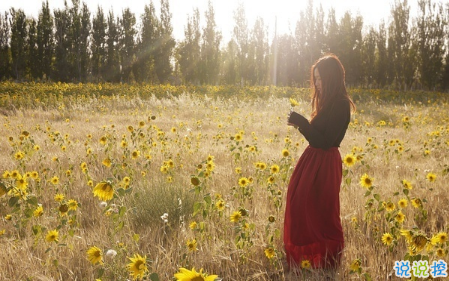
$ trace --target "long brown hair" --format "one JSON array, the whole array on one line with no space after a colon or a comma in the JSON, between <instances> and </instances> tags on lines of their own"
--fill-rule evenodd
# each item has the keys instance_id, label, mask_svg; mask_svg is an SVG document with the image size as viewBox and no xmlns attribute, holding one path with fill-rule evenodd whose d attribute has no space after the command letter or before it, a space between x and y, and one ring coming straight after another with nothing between
<instances>
[{"instance_id":1,"label":"long brown hair","mask_svg":"<svg viewBox=\"0 0 449 281\"><path fill-rule=\"evenodd\" d=\"M345 70L342 64L336 55L332 54L327 54L316 61L316 62L311 68L311 74L312 104L312 112L311 117L312 119L326 106L332 101L334 97L340 97L343 99L347 99L351 106L353 111L355 111L355 106L348 94L345 85ZM316 89L315 82L315 77L314 72L317 68L322 80L321 92Z\"/></svg>"}]
</instances>

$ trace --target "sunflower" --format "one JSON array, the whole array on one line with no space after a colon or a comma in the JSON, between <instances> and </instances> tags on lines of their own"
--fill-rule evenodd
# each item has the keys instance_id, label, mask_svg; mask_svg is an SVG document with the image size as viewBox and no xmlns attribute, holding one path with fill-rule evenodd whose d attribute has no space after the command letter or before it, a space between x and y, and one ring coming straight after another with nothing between
<instances>
[{"instance_id":1,"label":"sunflower","mask_svg":"<svg viewBox=\"0 0 449 281\"><path fill-rule=\"evenodd\" d=\"M54 196L54 200L57 202L62 202L64 200L65 196L62 194L57 194Z\"/></svg>"},{"instance_id":2,"label":"sunflower","mask_svg":"<svg viewBox=\"0 0 449 281\"><path fill-rule=\"evenodd\" d=\"M59 178L56 176L54 176L54 177L50 179L50 182L54 185L60 184L59 183Z\"/></svg>"},{"instance_id":3,"label":"sunflower","mask_svg":"<svg viewBox=\"0 0 449 281\"><path fill-rule=\"evenodd\" d=\"M400 211L396 214L395 219L398 223L403 223L405 219L405 215Z\"/></svg>"},{"instance_id":4,"label":"sunflower","mask_svg":"<svg viewBox=\"0 0 449 281\"><path fill-rule=\"evenodd\" d=\"M189 228L192 230L196 229L198 225L196 221L194 221L189 224Z\"/></svg>"},{"instance_id":5,"label":"sunflower","mask_svg":"<svg viewBox=\"0 0 449 281\"><path fill-rule=\"evenodd\" d=\"M230 219L230 221L235 223L238 222L239 222L240 218L241 220L242 214L240 211L235 211L231 214Z\"/></svg>"},{"instance_id":6,"label":"sunflower","mask_svg":"<svg viewBox=\"0 0 449 281\"><path fill-rule=\"evenodd\" d=\"M96 185L93 190L94 196L97 196L100 200L107 201L112 199L114 195L114 190L110 182L102 181L104 182L101 182Z\"/></svg>"},{"instance_id":7,"label":"sunflower","mask_svg":"<svg viewBox=\"0 0 449 281\"><path fill-rule=\"evenodd\" d=\"M430 182L434 182L436 179L436 175L433 173L428 173L426 176L427 180Z\"/></svg>"},{"instance_id":8,"label":"sunflower","mask_svg":"<svg viewBox=\"0 0 449 281\"><path fill-rule=\"evenodd\" d=\"M387 211L387 212L391 212L395 210L396 207L395 207L394 203L390 202L387 202L385 208Z\"/></svg>"},{"instance_id":9,"label":"sunflower","mask_svg":"<svg viewBox=\"0 0 449 281\"><path fill-rule=\"evenodd\" d=\"M193 267L191 271L189 270L184 268L180 268L180 271L174 275L177 281L213 281L219 276L215 275L210 275L203 273L203 269L202 269L198 272L197 273Z\"/></svg>"},{"instance_id":10,"label":"sunflower","mask_svg":"<svg viewBox=\"0 0 449 281\"><path fill-rule=\"evenodd\" d=\"M103 264L103 253L101 249L95 246L93 246L87 250L87 259L94 265L98 263L101 264Z\"/></svg>"},{"instance_id":11,"label":"sunflower","mask_svg":"<svg viewBox=\"0 0 449 281\"><path fill-rule=\"evenodd\" d=\"M264 252L265 254L268 259L272 259L275 255L276 254L274 249L271 247L270 247L264 250Z\"/></svg>"},{"instance_id":12,"label":"sunflower","mask_svg":"<svg viewBox=\"0 0 449 281\"><path fill-rule=\"evenodd\" d=\"M71 210L72 210L76 211L78 206L78 202L76 200L72 199L70 199L67 204L68 205L68 209Z\"/></svg>"},{"instance_id":13,"label":"sunflower","mask_svg":"<svg viewBox=\"0 0 449 281\"><path fill-rule=\"evenodd\" d=\"M417 233L413 235L411 242L412 248L416 249L418 252L424 249L424 248L427 244L429 241L429 240L424 234L420 233Z\"/></svg>"},{"instance_id":14,"label":"sunflower","mask_svg":"<svg viewBox=\"0 0 449 281\"><path fill-rule=\"evenodd\" d=\"M105 145L107 142L107 137L106 136L102 136L99 141L101 145Z\"/></svg>"},{"instance_id":15,"label":"sunflower","mask_svg":"<svg viewBox=\"0 0 449 281\"><path fill-rule=\"evenodd\" d=\"M234 140L238 141L237 142L241 141L243 137L242 136L242 135L238 133L238 135L237 133L234 137Z\"/></svg>"},{"instance_id":16,"label":"sunflower","mask_svg":"<svg viewBox=\"0 0 449 281\"><path fill-rule=\"evenodd\" d=\"M436 251L436 255L439 257L445 257L446 255L446 251L442 248L438 248Z\"/></svg>"},{"instance_id":17,"label":"sunflower","mask_svg":"<svg viewBox=\"0 0 449 281\"><path fill-rule=\"evenodd\" d=\"M278 173L280 169L278 165L275 164L271 166L270 171L273 175L274 174Z\"/></svg>"},{"instance_id":18,"label":"sunflower","mask_svg":"<svg viewBox=\"0 0 449 281\"><path fill-rule=\"evenodd\" d=\"M353 260L350 266L351 271L355 272L359 270L361 266L361 261L360 259L356 259L354 260Z\"/></svg>"},{"instance_id":19,"label":"sunflower","mask_svg":"<svg viewBox=\"0 0 449 281\"><path fill-rule=\"evenodd\" d=\"M405 237L407 243L411 243L412 241L413 236L413 232L409 230L401 229L400 232L401 235Z\"/></svg>"},{"instance_id":20,"label":"sunflower","mask_svg":"<svg viewBox=\"0 0 449 281\"><path fill-rule=\"evenodd\" d=\"M408 202L407 199L400 199L398 202L398 206L402 209L406 208L408 206Z\"/></svg>"},{"instance_id":21,"label":"sunflower","mask_svg":"<svg viewBox=\"0 0 449 281\"><path fill-rule=\"evenodd\" d=\"M412 204L413 207L416 208L422 208L422 203L421 199L417 198L415 198L411 200Z\"/></svg>"},{"instance_id":22,"label":"sunflower","mask_svg":"<svg viewBox=\"0 0 449 281\"><path fill-rule=\"evenodd\" d=\"M39 217L43 215L44 211L42 205L39 205L33 212L34 217Z\"/></svg>"},{"instance_id":23,"label":"sunflower","mask_svg":"<svg viewBox=\"0 0 449 281\"><path fill-rule=\"evenodd\" d=\"M392 244L391 243L393 242L393 236L389 233L384 233L381 239L384 244L388 246Z\"/></svg>"},{"instance_id":24,"label":"sunflower","mask_svg":"<svg viewBox=\"0 0 449 281\"><path fill-rule=\"evenodd\" d=\"M59 234L57 230L50 230L52 231L48 231L45 239L48 242L54 242L52 241L58 242L58 240Z\"/></svg>"},{"instance_id":25,"label":"sunflower","mask_svg":"<svg viewBox=\"0 0 449 281\"><path fill-rule=\"evenodd\" d=\"M243 177L239 179L238 183L241 187L245 187L249 184L249 180L245 177Z\"/></svg>"},{"instance_id":26,"label":"sunflower","mask_svg":"<svg viewBox=\"0 0 449 281\"><path fill-rule=\"evenodd\" d=\"M146 256L142 257L138 254L135 254L134 257L128 259L131 261L127 266L128 270L133 277L134 281L138 278L143 278L144 274L148 271L146 264Z\"/></svg>"},{"instance_id":27,"label":"sunflower","mask_svg":"<svg viewBox=\"0 0 449 281\"><path fill-rule=\"evenodd\" d=\"M132 157L133 159L137 159L140 155L140 151L138 150L134 150L132 153Z\"/></svg>"},{"instance_id":28,"label":"sunflower","mask_svg":"<svg viewBox=\"0 0 449 281\"><path fill-rule=\"evenodd\" d=\"M221 199L219 200L215 203L216 208L220 211L223 211L225 208L225 204L224 200Z\"/></svg>"},{"instance_id":29,"label":"sunflower","mask_svg":"<svg viewBox=\"0 0 449 281\"><path fill-rule=\"evenodd\" d=\"M301 268L303 268L307 269L311 267L311 264L309 260L302 260L301 263Z\"/></svg>"},{"instance_id":30,"label":"sunflower","mask_svg":"<svg viewBox=\"0 0 449 281\"><path fill-rule=\"evenodd\" d=\"M200 180L196 177L191 177L191 184L195 186L198 186L200 184Z\"/></svg>"},{"instance_id":31,"label":"sunflower","mask_svg":"<svg viewBox=\"0 0 449 281\"><path fill-rule=\"evenodd\" d=\"M436 235L438 239L438 242L442 244L443 244L448 240L448 236L446 232L440 232Z\"/></svg>"},{"instance_id":32,"label":"sunflower","mask_svg":"<svg viewBox=\"0 0 449 281\"><path fill-rule=\"evenodd\" d=\"M104 166L109 167L112 165L112 162L110 158L107 158L103 160L102 163Z\"/></svg>"},{"instance_id":33,"label":"sunflower","mask_svg":"<svg viewBox=\"0 0 449 281\"><path fill-rule=\"evenodd\" d=\"M293 107L299 105L298 101L295 100L297 99L291 98L289 99L291 107Z\"/></svg>"},{"instance_id":34,"label":"sunflower","mask_svg":"<svg viewBox=\"0 0 449 281\"><path fill-rule=\"evenodd\" d=\"M265 170L267 166L266 163L262 162L259 163L259 167L261 170Z\"/></svg>"},{"instance_id":35,"label":"sunflower","mask_svg":"<svg viewBox=\"0 0 449 281\"><path fill-rule=\"evenodd\" d=\"M371 187L373 183L374 179L375 178L372 178L365 173L365 174L362 175L360 182L361 186L367 188L367 189Z\"/></svg>"},{"instance_id":36,"label":"sunflower","mask_svg":"<svg viewBox=\"0 0 449 281\"><path fill-rule=\"evenodd\" d=\"M197 251L197 243L196 239L191 239L193 240L188 240L186 243L187 249L188 247L189 252L192 252Z\"/></svg>"},{"instance_id":37,"label":"sunflower","mask_svg":"<svg viewBox=\"0 0 449 281\"><path fill-rule=\"evenodd\" d=\"M275 222L276 218L272 215L271 214L268 218L268 221L271 223Z\"/></svg>"},{"instance_id":38,"label":"sunflower","mask_svg":"<svg viewBox=\"0 0 449 281\"><path fill-rule=\"evenodd\" d=\"M289 155L289 151L287 149L283 149L281 153L282 156L284 157L288 157Z\"/></svg>"},{"instance_id":39,"label":"sunflower","mask_svg":"<svg viewBox=\"0 0 449 281\"><path fill-rule=\"evenodd\" d=\"M344 157L343 162L347 167L350 167L354 165L356 161L356 159L353 154L348 154Z\"/></svg>"}]
</instances>

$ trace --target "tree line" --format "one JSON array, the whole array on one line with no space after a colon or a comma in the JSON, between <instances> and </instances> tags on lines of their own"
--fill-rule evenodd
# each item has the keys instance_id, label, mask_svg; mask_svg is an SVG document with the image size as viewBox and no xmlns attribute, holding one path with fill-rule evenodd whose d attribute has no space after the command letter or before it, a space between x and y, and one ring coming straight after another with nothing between
<instances>
[{"instance_id":1,"label":"tree line","mask_svg":"<svg viewBox=\"0 0 449 281\"><path fill-rule=\"evenodd\" d=\"M223 37L215 21L215 10L210 0L204 14L205 24L200 24L202 15L196 7L188 17L184 30L184 39L177 42L173 36L172 16L168 0L160 0L160 11L156 11L152 0L145 6L139 19L127 8L123 10L121 15L114 15L113 11L105 12L99 5L94 15L81 0L72 0L70 6L66 1L64 8L50 11L48 0L43 2L37 18L27 17L23 10L12 8L0 16L0 80L13 79L17 81L106 82L120 82L188 84L208 84L306 86L310 78L310 66L324 53L333 53L339 56L346 69L346 80L349 86L383 88L448 90L449 86L449 3L444 4L430 0L418 0L418 15L411 19L407 0L396 0L391 8L391 18L387 24L383 19L378 26L364 27L363 17L347 12L338 20L334 8L325 13L322 7L314 7L313 0L309 0L306 11L300 11L295 30L289 33L269 35L269 27L260 16L250 27L243 4L239 4L233 15L234 26L231 39L223 43Z\"/></svg>"}]
</instances>

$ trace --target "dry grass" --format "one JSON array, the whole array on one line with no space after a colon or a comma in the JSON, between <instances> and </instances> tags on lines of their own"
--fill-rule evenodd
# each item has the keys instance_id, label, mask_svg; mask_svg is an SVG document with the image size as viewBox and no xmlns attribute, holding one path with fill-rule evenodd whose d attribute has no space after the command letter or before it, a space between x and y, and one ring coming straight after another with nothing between
<instances>
[{"instance_id":1,"label":"dry grass","mask_svg":"<svg viewBox=\"0 0 449 281\"><path fill-rule=\"evenodd\" d=\"M383 233L416 226L429 237L441 231L449 231L447 222L449 201L446 189L449 149L448 104L435 104L428 106L361 103L340 149L342 156L352 152L364 158L347 170L351 183L341 185L341 214L346 246L341 266L337 272L307 271L297 274L284 272L282 236L284 203L288 178L292 168L307 144L299 133L286 126L286 114L289 109L289 100L277 98L241 102L236 99L200 98L185 94L178 97L165 98L100 100L89 104L73 104L70 109L56 111L18 110L2 120L0 172L17 170L22 174L33 171L39 172L40 182L29 179L28 190L45 209L42 217L29 215L37 206L23 202L17 211L7 204L12 195L5 195L0 198L0 230L6 230L0 238L1 280L94 280L102 275L101 280L124 280L129 277L126 265L134 254L147 255L149 273L157 272L161 280L171 280L180 267L203 269L209 273L218 275L225 280L323 280L327 274L338 280L364 280L363 274L350 274L349 266L356 257L362 260L361 272L369 274L373 280L394 280L394 261L404 259L407 249L404 239L397 233L397 245L389 248L380 242ZM374 196L364 197L366 190L358 184L364 172L375 179L373 193L379 194L381 201L397 201L405 197L401 181L406 178L413 186L408 197L425 199L423 209L429 214L426 221L417 221L414 216L421 213L410 204L403 211L406 218L401 228L385 222L386 211L381 211L370 221L364 220L366 200ZM93 195L88 179L94 184L111 177L118 195L108 203L122 208L123 213L108 215ZM200 193L191 192L190 175L198 175L197 165L207 159L211 154L215 167L209 179L199 177L204 184ZM244 232L235 230L236 224L245 227L244 223L231 223L228 216L240 208L248 209L246 237L249 244L237 247L236 237ZM271 194L266 181L270 171L257 172L254 163L259 161L281 166L281 172L276 177L275 193L280 190L281 196ZM105 251L115 249L118 253L115 258L104 258L104 266L93 265L86 259L86 252L93 245ZM53 199L58 192L79 203L78 209L61 218L58 209L60 204ZM238 180L242 177L253 177L251 196L239 193ZM231 152L231 147L237 145L233 138L240 130L244 131L240 158L236 159L237 148ZM45 242L46 231L59 228L59 243ZM131 177L130 192L120 194L118 183L126 176ZM270 261L263 252L270 244L276 249L277 256ZM173 159L174 165L166 175L159 170L167 159ZM190 253L186 246L186 240L197 239L197 251ZM220 213L215 207L219 194L226 203L225 210ZM205 212L192 217L195 202L201 202ZM204 229L195 231L189 228L191 221L204 222ZM283 159L280 151L287 147L294 158ZM405 129L401 120L405 116L410 117L411 128ZM38 225L47 230L33 236L32 227ZM435 182L429 182L425 177L431 171L437 176ZM136 132L143 132L143 137L135 136L127 129L131 124ZM114 164L108 168L101 163L108 156ZM108 145L102 146L98 139L107 134ZM436 261L435 252L430 250L422 252ZM140 157L133 160L130 154L135 150L140 150ZM14 158L17 151L25 152L22 161ZM303 100L298 110L308 112L307 104ZM61 183L54 185L48 181L57 175ZM19 141L23 131L30 131L30 136ZM160 216L168 212L168 224L164 223ZM88 173L83 173L80 164L87 163ZM121 147L122 137L129 143L126 149ZM40 146L40 151L34 151L30 141ZM271 214L277 221L271 224L267 221ZM273 203L277 200L282 203L278 211ZM255 152L249 152L246 145L256 147ZM204 199L209 193L211 200L210 206ZM271 244L267 232L273 235L277 232ZM404 152L394 152L401 144ZM236 167L241 167L241 175L235 172ZM385 126L376 125L381 120L386 122ZM399 140L390 147L389 140ZM4 179L4 183L11 184L15 181ZM284 141L287 136L292 140L290 144ZM139 129L140 120L146 124ZM12 220L4 219L10 213Z\"/></svg>"}]
</instances>

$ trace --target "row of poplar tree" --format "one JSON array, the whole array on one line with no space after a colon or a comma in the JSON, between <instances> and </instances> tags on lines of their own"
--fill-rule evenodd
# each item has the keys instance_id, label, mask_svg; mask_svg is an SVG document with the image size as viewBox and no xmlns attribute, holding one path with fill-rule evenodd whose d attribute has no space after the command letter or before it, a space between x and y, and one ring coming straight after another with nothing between
<instances>
[{"instance_id":1,"label":"row of poplar tree","mask_svg":"<svg viewBox=\"0 0 449 281\"><path fill-rule=\"evenodd\" d=\"M37 19L26 16L23 10L11 9L0 17L0 80L11 79L18 81L109 82L219 84L306 86L310 78L310 66L324 53L334 53L339 56L346 69L346 79L349 86L406 89L449 89L449 4L435 3L430 0L418 0L419 12L415 18L410 18L410 7L406 0L396 0L391 7L391 14L387 24L383 19L378 26L364 27L362 16L347 12L338 20L332 8L326 14L322 7L313 7L313 0L309 0L306 11L300 11L295 30L285 34L269 34L269 26L260 17L249 27L243 4L239 5L234 12L234 28L229 42L223 42L222 34L216 24L214 8L210 1L204 15L205 19L202 25L200 11L195 8L185 24L184 38L178 42L173 37L172 17L168 0L162 0L158 13L152 1L145 6L139 19L127 8L117 17L111 10L106 14L100 6L93 16L85 3L78 0L72 0L70 7L66 2L64 8L50 11L48 1L43 2Z\"/></svg>"}]
</instances>

